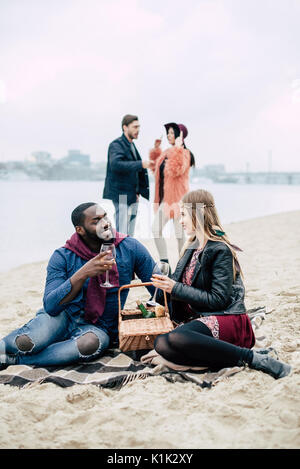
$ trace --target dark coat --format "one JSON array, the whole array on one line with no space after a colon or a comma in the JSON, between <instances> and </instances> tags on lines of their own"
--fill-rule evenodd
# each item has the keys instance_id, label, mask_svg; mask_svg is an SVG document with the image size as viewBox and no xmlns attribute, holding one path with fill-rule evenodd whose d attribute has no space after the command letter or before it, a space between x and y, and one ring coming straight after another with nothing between
<instances>
[{"instance_id":1,"label":"dark coat","mask_svg":"<svg viewBox=\"0 0 300 469\"><path fill-rule=\"evenodd\" d=\"M130 143L124 134L109 144L108 157L105 182L103 194L103 198L119 202L119 195L127 195L127 204L129 205L136 202L137 184L139 188L137 192L149 201L149 182L147 170L142 167L142 161L137 149L136 151L137 161L131 151Z\"/></svg>"},{"instance_id":2,"label":"dark coat","mask_svg":"<svg viewBox=\"0 0 300 469\"><path fill-rule=\"evenodd\" d=\"M191 306L193 313L193 317L217 315L242 314L246 312L244 301L245 289L240 274L237 273L235 281L233 279L233 257L229 248L222 242L217 242L209 240L204 249L200 254L196 264L191 286L182 283L182 276L186 266L190 261L196 245L191 246L184 254L178 263L176 269L171 278L176 281L170 296L172 319L180 322L189 319L185 315L182 303L186 303Z\"/></svg>"}]
</instances>

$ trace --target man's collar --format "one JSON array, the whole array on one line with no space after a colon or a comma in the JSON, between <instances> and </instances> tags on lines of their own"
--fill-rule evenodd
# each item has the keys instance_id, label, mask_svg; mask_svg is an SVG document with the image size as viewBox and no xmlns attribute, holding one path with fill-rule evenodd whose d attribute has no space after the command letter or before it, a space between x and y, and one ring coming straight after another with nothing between
<instances>
[{"instance_id":1,"label":"man's collar","mask_svg":"<svg viewBox=\"0 0 300 469\"><path fill-rule=\"evenodd\" d=\"M129 142L129 141L123 132L122 136L123 140L127 143L128 146L130 146L132 142Z\"/></svg>"}]
</instances>

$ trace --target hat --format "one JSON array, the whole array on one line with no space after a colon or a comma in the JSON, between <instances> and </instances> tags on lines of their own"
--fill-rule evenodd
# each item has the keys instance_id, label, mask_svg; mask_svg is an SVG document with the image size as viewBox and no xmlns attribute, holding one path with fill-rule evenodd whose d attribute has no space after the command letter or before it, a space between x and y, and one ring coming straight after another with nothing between
<instances>
[{"instance_id":1,"label":"hat","mask_svg":"<svg viewBox=\"0 0 300 469\"><path fill-rule=\"evenodd\" d=\"M179 133L181 130L183 134L183 139L185 139L187 137L188 133L188 131L185 125L181 124L172 123L168 123L163 126L165 127L167 132L170 127L174 128L174 127L178 129Z\"/></svg>"}]
</instances>

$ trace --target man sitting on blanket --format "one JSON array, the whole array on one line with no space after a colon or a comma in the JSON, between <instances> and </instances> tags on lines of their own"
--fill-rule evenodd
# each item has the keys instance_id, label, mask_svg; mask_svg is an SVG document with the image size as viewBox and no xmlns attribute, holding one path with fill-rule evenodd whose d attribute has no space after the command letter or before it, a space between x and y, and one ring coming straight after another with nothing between
<instances>
[{"instance_id":1,"label":"man sitting on blanket","mask_svg":"<svg viewBox=\"0 0 300 469\"><path fill-rule=\"evenodd\" d=\"M103 208L94 203L83 203L73 210L71 218L76 231L62 248L56 249L49 261L43 301L44 308L39 310L34 318L22 327L12 332L0 341L0 369L12 364L21 364L41 366L65 365L81 361L93 360L100 355L118 339L118 287L130 283L135 273L144 283L150 280L155 263L146 248L134 238L119 233L114 230ZM103 243L113 239L116 252L116 261L105 259L106 253L99 253ZM105 273L109 269L109 280L116 287L107 289L100 286L105 280ZM121 303L123 307L129 291L124 289L121 293ZM149 286L149 292L153 294L153 287Z\"/></svg>"}]
</instances>

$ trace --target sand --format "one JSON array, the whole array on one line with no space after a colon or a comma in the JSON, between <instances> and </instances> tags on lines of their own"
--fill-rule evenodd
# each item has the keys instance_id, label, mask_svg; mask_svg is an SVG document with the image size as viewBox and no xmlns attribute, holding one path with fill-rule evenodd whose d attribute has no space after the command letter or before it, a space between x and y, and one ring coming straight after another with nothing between
<instances>
[{"instance_id":1,"label":"sand","mask_svg":"<svg viewBox=\"0 0 300 469\"><path fill-rule=\"evenodd\" d=\"M280 358L294 366L292 375L280 380L258 371L246 369L218 383L211 389L203 389L191 383L169 383L161 376L131 383L118 391L101 389L92 385L61 388L53 384L44 384L22 389L0 384L0 448L120 448L166 448L170 449L189 448L278 448L287 449L300 447L300 339L299 335L300 297L300 211L269 216L227 225L226 230L232 241L244 250L240 258L245 277L247 308L266 306L268 313L259 330L260 336L265 336L264 345L271 345L277 349ZM22 266L0 275L0 333L1 337L33 317L41 303L45 278L46 261ZM173 267L176 262L176 249L174 240L169 241ZM157 258L152 240L142 240Z\"/></svg>"}]
</instances>

